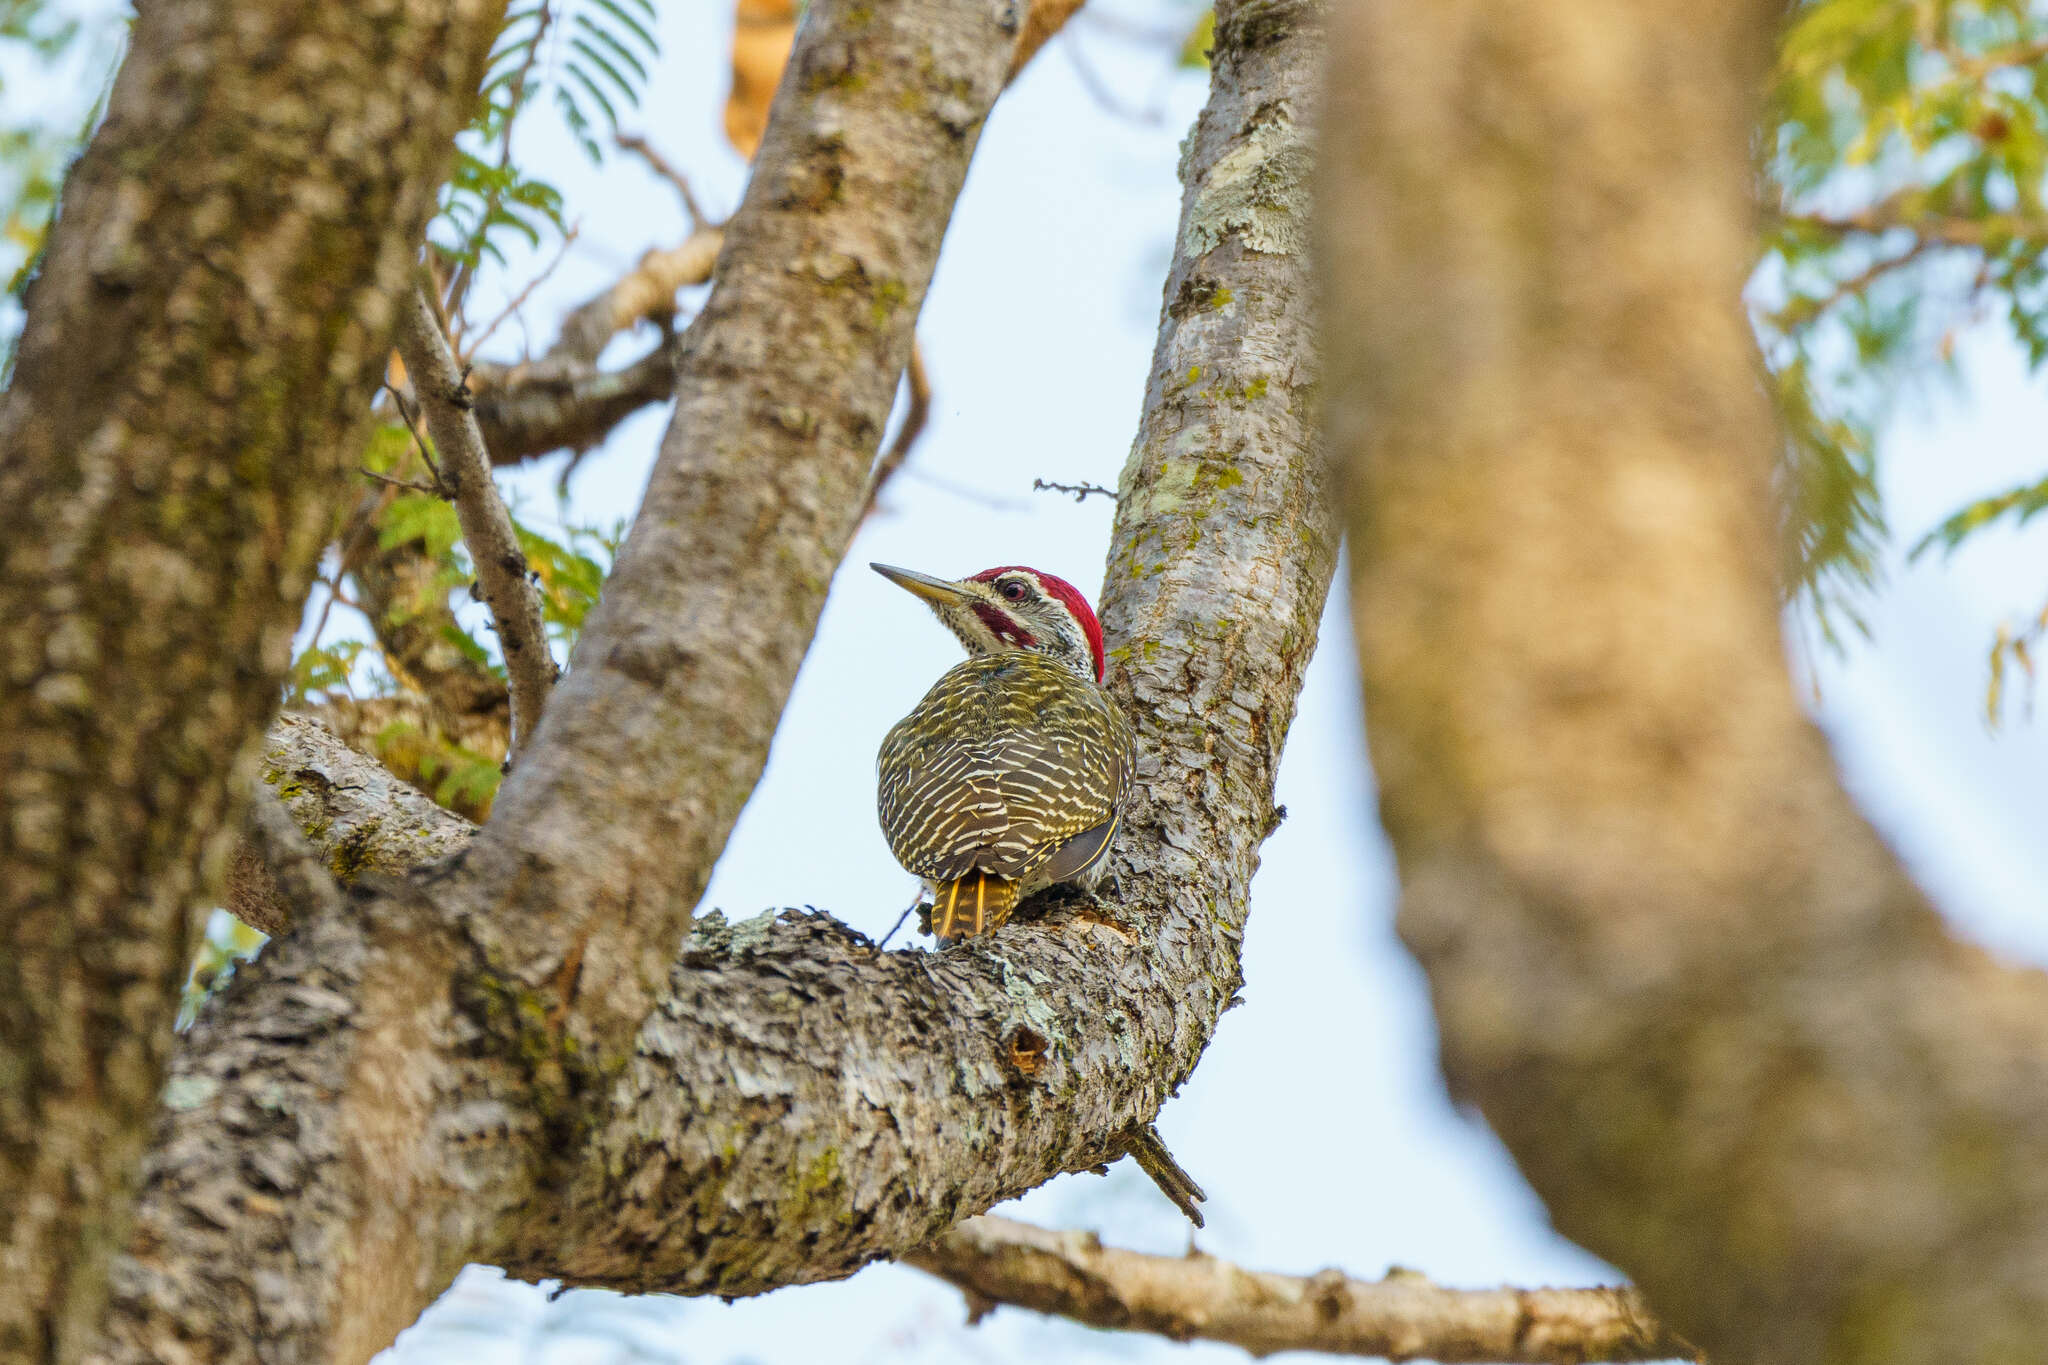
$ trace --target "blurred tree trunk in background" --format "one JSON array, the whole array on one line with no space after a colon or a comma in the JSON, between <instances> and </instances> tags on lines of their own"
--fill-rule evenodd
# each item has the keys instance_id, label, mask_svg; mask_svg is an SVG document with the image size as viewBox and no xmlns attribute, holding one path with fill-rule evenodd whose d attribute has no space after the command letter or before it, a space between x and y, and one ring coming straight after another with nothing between
<instances>
[{"instance_id":1,"label":"blurred tree trunk in background","mask_svg":"<svg viewBox=\"0 0 2048 1365\"><path fill-rule=\"evenodd\" d=\"M257 6L166 0L142 7L102 127L69 178L0 416L0 675L0 1219L0 1359L75 1358L98 1327L109 1261L127 1226L134 1168L154 1116L191 946L187 912L219 873L251 777L261 726L274 712L308 585L359 456L392 314L499 24L504 0L390 0L376 12L314 1Z\"/></svg>"},{"instance_id":2,"label":"blurred tree trunk in background","mask_svg":"<svg viewBox=\"0 0 2048 1365\"><path fill-rule=\"evenodd\" d=\"M1840 789L1826 744L1800 710L1787 674L1771 530L1772 428L1739 298L1753 258L1754 128L1778 3L1465 3L1346 5L1334 44L1321 239L1330 286L1330 436L1348 472L1354 603L1372 751L1403 880L1400 930L1429 973L1452 1091L1478 1104L1568 1235L1628 1271L1678 1330L1718 1361L1907 1365L2040 1359L2048 1320L2048 981L1953 940Z\"/></svg>"}]
</instances>

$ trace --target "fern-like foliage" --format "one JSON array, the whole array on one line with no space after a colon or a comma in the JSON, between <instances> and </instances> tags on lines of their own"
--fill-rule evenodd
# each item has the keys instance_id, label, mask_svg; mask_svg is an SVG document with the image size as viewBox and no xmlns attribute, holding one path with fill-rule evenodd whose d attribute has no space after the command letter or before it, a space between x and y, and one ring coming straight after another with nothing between
<instances>
[{"instance_id":1,"label":"fern-like foliage","mask_svg":"<svg viewBox=\"0 0 2048 1365\"><path fill-rule=\"evenodd\" d=\"M1885 526L1875 486L1876 434L1895 396L1916 378L1951 372L1954 335L1979 318L2000 318L2038 371L2048 364L2048 12L2039 0L1807 0L1796 8L1784 36L1760 149L1764 199L1774 207L1752 296L1753 313L1787 432L1781 483L1787 491L1787 585L1826 612L1874 582ZM1950 547L1991 519L1980 504L1946 521L1930 538Z\"/></svg>"},{"instance_id":2,"label":"fern-like foliage","mask_svg":"<svg viewBox=\"0 0 2048 1365\"><path fill-rule=\"evenodd\" d=\"M445 190L432 240L449 260L471 271L486 257L503 262L499 242L508 231L537 246L546 231L565 232L561 194L551 184L525 174L510 155L513 129L538 101L548 102L591 160L602 161L605 144L598 135L616 133L622 108L638 106L659 52L653 0L514 0L487 66L479 114L459 142L456 170Z\"/></svg>"},{"instance_id":3,"label":"fern-like foliage","mask_svg":"<svg viewBox=\"0 0 2048 1365\"><path fill-rule=\"evenodd\" d=\"M2048 510L2048 476L2040 480L1974 501L1957 510L1919 540L1910 552L1916 557L1937 546L1951 554L1974 532L2002 518L2010 517L2016 525L2024 525L2036 516Z\"/></svg>"}]
</instances>

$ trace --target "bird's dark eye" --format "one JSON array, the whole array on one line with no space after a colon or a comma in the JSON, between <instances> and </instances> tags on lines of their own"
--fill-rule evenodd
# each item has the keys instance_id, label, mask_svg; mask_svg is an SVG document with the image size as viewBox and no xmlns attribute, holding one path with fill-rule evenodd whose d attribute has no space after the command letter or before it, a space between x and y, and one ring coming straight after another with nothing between
<instances>
[{"instance_id":1,"label":"bird's dark eye","mask_svg":"<svg viewBox=\"0 0 2048 1365\"><path fill-rule=\"evenodd\" d=\"M1000 583L997 588L1003 597L1013 602L1019 602L1025 599L1028 594L1028 589L1021 581L1009 580Z\"/></svg>"}]
</instances>

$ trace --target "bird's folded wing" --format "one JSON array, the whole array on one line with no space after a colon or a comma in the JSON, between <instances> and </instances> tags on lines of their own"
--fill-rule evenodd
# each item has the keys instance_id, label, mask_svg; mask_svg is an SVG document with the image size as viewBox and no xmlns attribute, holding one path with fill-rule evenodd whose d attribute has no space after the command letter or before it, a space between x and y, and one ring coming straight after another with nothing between
<instances>
[{"instance_id":1,"label":"bird's folded wing","mask_svg":"<svg viewBox=\"0 0 2048 1365\"><path fill-rule=\"evenodd\" d=\"M928 741L884 753L879 815L893 852L914 873L939 880L955 879L977 870L1018 878L1034 870L1070 838L1105 823L1114 813L1121 793L1119 752L1110 744L1033 724L947 743Z\"/></svg>"}]
</instances>

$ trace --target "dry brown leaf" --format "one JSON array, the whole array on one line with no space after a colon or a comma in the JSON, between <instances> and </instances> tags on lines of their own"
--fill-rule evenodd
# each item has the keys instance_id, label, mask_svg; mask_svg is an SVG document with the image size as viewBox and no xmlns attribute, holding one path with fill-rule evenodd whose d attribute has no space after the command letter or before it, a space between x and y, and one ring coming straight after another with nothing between
<instances>
[{"instance_id":1,"label":"dry brown leaf","mask_svg":"<svg viewBox=\"0 0 2048 1365\"><path fill-rule=\"evenodd\" d=\"M724 128L729 141L744 156L752 158L765 129L769 108L792 46L796 23L795 0L736 0L731 88L724 112Z\"/></svg>"},{"instance_id":2,"label":"dry brown leaf","mask_svg":"<svg viewBox=\"0 0 2048 1365\"><path fill-rule=\"evenodd\" d=\"M724 128L731 145L751 160L764 132L771 102L792 46L796 23L795 0L735 0L735 15L731 89L724 110ZM1084 0L1033 0L1021 27L1009 75L1012 80L1053 35L1060 30Z\"/></svg>"}]
</instances>

